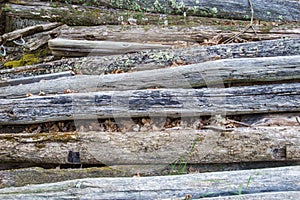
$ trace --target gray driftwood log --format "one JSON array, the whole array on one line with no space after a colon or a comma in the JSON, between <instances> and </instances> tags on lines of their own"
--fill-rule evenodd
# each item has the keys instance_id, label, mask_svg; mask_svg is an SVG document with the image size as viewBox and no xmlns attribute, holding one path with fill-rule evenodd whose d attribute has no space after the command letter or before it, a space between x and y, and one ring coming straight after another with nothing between
<instances>
[{"instance_id":1,"label":"gray driftwood log","mask_svg":"<svg viewBox=\"0 0 300 200\"><path fill-rule=\"evenodd\" d=\"M284 39L236 44L219 45L204 47L194 47L182 49L153 51L149 51L123 55L114 56L94 57L74 58L64 59L52 62L4 70L0 70L0 78L4 79L9 78L20 78L24 76L32 76L32 74L45 74L71 70L78 74L96 75L97 74L110 73L116 71L126 72L129 71L138 71L161 68L175 64L176 65L190 64L199 63L215 59L238 58L268 57L300 55L300 39Z\"/></svg>"},{"instance_id":2,"label":"gray driftwood log","mask_svg":"<svg viewBox=\"0 0 300 200\"><path fill-rule=\"evenodd\" d=\"M207 173L194 174L175 176L147 177L119 178L100 178L80 179L69 181L48 184L32 185L21 187L15 187L0 189L0 197L4 199L32 199L33 197L37 199L62 198L101 199L151 199L178 198L183 199L189 197L194 199L209 196L225 196L236 195L240 193L245 195L237 196L247 200L247 194L251 193L250 197L256 194L263 195L267 190L271 195L273 194L278 197L282 196L282 192L290 191L290 193L283 195L286 197L294 197L299 194L300 186L298 185L300 173L299 165L294 167L289 167L262 169L235 171Z\"/></svg>"},{"instance_id":3,"label":"gray driftwood log","mask_svg":"<svg viewBox=\"0 0 300 200\"><path fill-rule=\"evenodd\" d=\"M300 83L294 83L292 84L276 84L256 86L251 86L224 88L183 89L162 89L115 91L88 93L67 94L33 97L17 99L2 99L0 102L0 124L26 124L53 121L80 119L103 118L111 118L157 116L168 116L172 117L189 116L209 116L213 114L227 114L231 115L244 114L272 113L277 112L295 112L300 111Z\"/></svg>"},{"instance_id":4,"label":"gray driftwood log","mask_svg":"<svg viewBox=\"0 0 300 200\"><path fill-rule=\"evenodd\" d=\"M77 40L73 40L60 38L56 38L58 39L49 40L48 45L51 50L53 55L60 56L78 57L83 56L93 56L97 55L100 56L115 55L129 53L154 49L166 49L171 48L171 46L165 45L145 43L129 42L104 41L99 41Z\"/></svg>"},{"instance_id":5,"label":"gray driftwood log","mask_svg":"<svg viewBox=\"0 0 300 200\"><path fill-rule=\"evenodd\" d=\"M300 56L284 56L282 57L229 59L225 59L189 65L160 69L118 74L98 75L80 75L35 83L15 86L0 87L0 98L7 98L25 97L29 93L35 95L39 94L41 91L46 94L52 94L63 93L67 90L75 92L109 91L124 90L148 89L155 88L180 88L211 87L224 87L224 84L242 84L247 85L260 82L265 83L271 82L294 81L300 79Z\"/></svg>"},{"instance_id":6,"label":"gray driftwood log","mask_svg":"<svg viewBox=\"0 0 300 200\"><path fill-rule=\"evenodd\" d=\"M216 163L252 162L271 161L300 161L299 153L300 139L299 134L300 126L262 126L233 128L211 127L210 126L199 130L178 127L157 131L149 131L107 132L93 131L83 132L79 131L69 132L39 133L14 133L0 134L0 151L1 149L0 161L4 163L22 162L26 163L45 164L103 164L115 167L117 169L133 172L158 171L170 164L175 163L203 164ZM77 152L76 159L70 159L70 152Z\"/></svg>"}]
</instances>

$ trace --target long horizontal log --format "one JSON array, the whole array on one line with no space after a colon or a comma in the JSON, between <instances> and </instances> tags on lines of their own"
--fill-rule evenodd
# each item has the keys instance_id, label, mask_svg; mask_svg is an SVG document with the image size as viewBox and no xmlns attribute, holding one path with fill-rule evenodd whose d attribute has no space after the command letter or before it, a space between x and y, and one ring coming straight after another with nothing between
<instances>
[{"instance_id":1,"label":"long horizontal log","mask_svg":"<svg viewBox=\"0 0 300 200\"><path fill-rule=\"evenodd\" d=\"M23 76L32 76L32 74L45 74L71 70L79 74L87 74L91 75L109 73L116 71L138 71L150 69L155 69L169 66L173 63L184 64L189 64L199 63L219 58L224 59L228 58L259 57L270 57L296 55L300 55L300 39L280 39L278 40L263 41L238 44L219 45L204 47L195 47L183 49L170 50L150 51L124 55L99 57L70 58L41 64L4 70L0 70L0 78L19 78Z\"/></svg>"},{"instance_id":2,"label":"long horizontal log","mask_svg":"<svg viewBox=\"0 0 300 200\"><path fill-rule=\"evenodd\" d=\"M208 41L217 36L218 36L221 43L229 39L242 30L243 29L232 30L228 30L228 25L222 28L216 25L214 26L196 26L191 27L183 26L179 26L163 27L155 25L148 25L146 26L130 26L126 27L114 26L70 27L65 27L62 29L59 37L63 38L84 40L82 39L91 40L108 40L112 41L141 42L161 42L169 44L173 44L176 41L181 41L197 43L202 43ZM290 27L287 31L285 27L273 27L271 25L265 24L267 25L255 26L256 34L251 30L244 33L240 34L239 39L249 41L258 40L266 40L286 38L299 38L300 31L299 27L294 28ZM231 29L235 28L233 24Z\"/></svg>"},{"instance_id":3,"label":"long horizontal log","mask_svg":"<svg viewBox=\"0 0 300 200\"><path fill-rule=\"evenodd\" d=\"M138 0L128 1L121 1L117 0L113 1L109 0L103 0L99 1L87 1L86 4L93 6L101 6L103 5L116 8L133 10L138 11L157 12L167 14L179 14L194 15L208 17L216 17L234 19L250 19L251 15L251 3L254 11L254 18L256 19L270 21L300 21L300 10L299 12L300 5L298 1L286 0L284 2L277 0L271 0L264 2L257 0L253 0L249 2L241 0L238 0L234 2L227 0L221 2L216 0L209 1L201 0L165 1L147 0L142 2ZM80 3L75 0L70 0L71 3ZM57 0L60 2L65 2L61 0Z\"/></svg>"},{"instance_id":4,"label":"long horizontal log","mask_svg":"<svg viewBox=\"0 0 300 200\"><path fill-rule=\"evenodd\" d=\"M173 163L205 164L212 163L258 162L259 161L300 161L299 153L300 139L299 134L300 126L262 127L257 126L252 128L248 127L245 128L219 129L209 127L200 130L173 128L157 131L102 132L98 131L80 132L33 133L0 134L0 147L1 151L0 160L3 163L22 162L26 163L47 164L105 164L131 173L142 172L149 170L159 171ZM136 168L127 169L126 166L133 166L135 164ZM69 152L78 152L75 154Z\"/></svg>"},{"instance_id":5,"label":"long horizontal log","mask_svg":"<svg viewBox=\"0 0 300 200\"><path fill-rule=\"evenodd\" d=\"M126 42L104 41L96 41L78 40L74 40L58 38L58 39L49 40L48 45L51 50L53 55L60 56L68 56L72 57L85 56L91 56L96 55L100 56L111 55L116 55L120 54L131 53L145 50L158 49L167 49L172 47L168 45L153 44L149 44L133 42Z\"/></svg>"},{"instance_id":6,"label":"long horizontal log","mask_svg":"<svg viewBox=\"0 0 300 200\"><path fill-rule=\"evenodd\" d=\"M15 99L2 99L0 103L0 124L17 124L38 123L42 122L79 119L111 118L157 116L159 117L164 116L176 117L187 116L210 116L213 114L226 114L230 115L264 113L285 112L296 112L300 111L300 83L286 84L236 87L228 88L179 89L161 89L143 90L113 91L89 93L66 94L49 96L44 96Z\"/></svg>"},{"instance_id":7,"label":"long horizontal log","mask_svg":"<svg viewBox=\"0 0 300 200\"><path fill-rule=\"evenodd\" d=\"M224 86L224 84L251 84L261 82L296 81L300 79L300 56L286 56L282 57L258 58L226 59L190 65L160 69L118 74L99 75L80 75L71 77L61 78L53 80L16 86L0 87L0 98L9 98L24 97L29 93L36 95L42 91L46 94L51 94L64 93L67 89L76 92L84 92L122 90L128 90L154 88L177 88L214 87L215 85Z\"/></svg>"},{"instance_id":8,"label":"long horizontal log","mask_svg":"<svg viewBox=\"0 0 300 200\"><path fill-rule=\"evenodd\" d=\"M186 199L186 197L193 198L198 198L208 196L225 196L249 193L254 195L268 191L273 192L276 197L284 196L275 192L283 192L290 191L290 194L283 195L287 197L294 196L299 193L299 180L300 170L298 165L294 167L289 167L249 170L207 173L174 176L119 178L100 178L80 179L69 181L48 184L32 185L21 187L15 187L0 189L0 197L4 199L30 199L34 198L45 199L60 197L61 198L100 199L154 199L175 198ZM236 196L239 197L247 197L247 195Z\"/></svg>"}]
</instances>

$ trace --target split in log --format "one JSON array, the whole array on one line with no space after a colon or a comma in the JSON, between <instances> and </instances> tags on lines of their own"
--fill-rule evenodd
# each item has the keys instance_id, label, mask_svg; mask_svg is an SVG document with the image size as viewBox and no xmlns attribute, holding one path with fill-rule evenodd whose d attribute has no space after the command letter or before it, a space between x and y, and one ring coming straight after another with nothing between
<instances>
[{"instance_id":1,"label":"split in log","mask_svg":"<svg viewBox=\"0 0 300 200\"><path fill-rule=\"evenodd\" d=\"M99 55L97 56L114 55L137 52L139 51L155 49L167 49L171 47L167 45L153 44L140 43L128 42L103 41L93 41L81 40L59 39L48 40L48 45L51 50L53 55L60 56L78 57L81 56L92 56Z\"/></svg>"},{"instance_id":2,"label":"split in log","mask_svg":"<svg viewBox=\"0 0 300 200\"><path fill-rule=\"evenodd\" d=\"M94 57L75 58L65 59L55 61L31 66L20 67L11 69L0 70L0 78L3 79L21 78L24 76L31 76L34 74L45 74L71 70L76 73L89 75L94 74L99 74L117 72L137 71L161 68L172 65L172 63L176 65L199 63L220 58L223 59L229 58L258 57L269 57L300 55L300 39L281 39L279 40L275 40L255 42L240 44L236 44L218 45L206 47L196 47L183 49L171 50L150 51L116 56Z\"/></svg>"},{"instance_id":3,"label":"split in log","mask_svg":"<svg viewBox=\"0 0 300 200\"><path fill-rule=\"evenodd\" d=\"M167 14L192 15L208 17L216 17L232 19L251 19L251 10L253 7L254 14L254 18L259 20L274 21L300 21L300 4L298 1L286 0L284 2L277 0L262 2L258 0L245 1L241 0L237 0L234 2L227 0L221 2L214 0L210 1L200 0L166 1L159 1L151 0L141 1L137 0L131 1L120 1L103 0L99 1L87 1L85 5L96 6L104 6L122 9L134 10L136 11L157 12ZM75 0L71 0L70 3L75 3L80 4L82 3ZM55 2L66 2L62 0L59 0ZM21 2L13 0L12 2ZM27 1L20 1L25 3Z\"/></svg>"},{"instance_id":4,"label":"split in log","mask_svg":"<svg viewBox=\"0 0 300 200\"><path fill-rule=\"evenodd\" d=\"M67 90L75 92L113 91L120 90L132 90L158 88L186 88L209 87L224 87L224 84L231 85L247 85L255 83L266 83L292 81L298 81L300 78L300 56L282 56L282 57L227 59L213 61L196 64L160 69L119 74L97 75L80 75L41 82L15 86L0 87L0 98L17 98L24 97L29 93L37 96L41 91L47 94L60 94Z\"/></svg>"},{"instance_id":5,"label":"split in log","mask_svg":"<svg viewBox=\"0 0 300 200\"><path fill-rule=\"evenodd\" d=\"M114 41L137 42L159 42L169 44L173 44L177 41L195 43L207 43L217 37L215 43L221 43L229 39L242 30L238 28L235 30L228 30L228 25L224 28L214 25L207 26L203 25L190 27L177 25L177 26L162 27L155 25L148 25L144 26L108 26L76 27L71 27L65 26L61 31L59 37L63 38L81 40L107 40ZM260 25L256 26L255 25L256 33L248 31L240 35L239 37L241 41L268 40L286 38L299 38L300 31L299 27L290 27L287 31L285 27L272 27L272 25ZM236 25L232 24L232 29L234 29Z\"/></svg>"},{"instance_id":6,"label":"split in log","mask_svg":"<svg viewBox=\"0 0 300 200\"><path fill-rule=\"evenodd\" d=\"M192 198L199 198L208 196L213 197L234 195L238 195L237 197L247 198L248 193L252 197L255 195L259 196L266 195L266 191L278 197L294 197L299 194L300 189L299 184L300 166L293 167L271 168L268 169L250 170L220 172L183 175L176 176L146 177L120 178L94 178L80 179L55 183L35 185L31 185L22 187L13 187L0 189L0 197L4 199L30 199L35 198L46 199L59 197L64 198L97 199L150 199L177 198L184 199L188 196ZM291 193L282 193L287 191ZM238 194L242 194L240 197Z\"/></svg>"}]
</instances>

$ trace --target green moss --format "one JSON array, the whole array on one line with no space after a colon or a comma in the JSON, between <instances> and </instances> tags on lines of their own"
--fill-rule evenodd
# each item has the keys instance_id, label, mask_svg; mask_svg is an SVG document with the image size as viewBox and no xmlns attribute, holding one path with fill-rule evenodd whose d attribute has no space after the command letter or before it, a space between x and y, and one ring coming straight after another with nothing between
<instances>
[{"instance_id":1,"label":"green moss","mask_svg":"<svg viewBox=\"0 0 300 200\"><path fill-rule=\"evenodd\" d=\"M35 54L24 54L19 60L9 61L4 64L4 67L11 68L13 68L21 66L30 65L35 64L39 62L39 58L34 55Z\"/></svg>"}]
</instances>

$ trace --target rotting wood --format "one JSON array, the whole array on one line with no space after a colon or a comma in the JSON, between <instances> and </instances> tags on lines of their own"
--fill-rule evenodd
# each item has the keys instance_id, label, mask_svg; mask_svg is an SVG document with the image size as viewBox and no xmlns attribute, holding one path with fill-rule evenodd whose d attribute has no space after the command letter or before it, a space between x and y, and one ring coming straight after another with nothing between
<instances>
[{"instance_id":1,"label":"rotting wood","mask_svg":"<svg viewBox=\"0 0 300 200\"><path fill-rule=\"evenodd\" d=\"M57 39L49 40L48 45L51 50L53 55L60 56L68 56L72 57L85 56L91 56L96 55L100 56L121 54L130 53L146 50L157 49L167 49L172 47L167 45L153 44L149 44L133 42L126 42L104 41L96 41L78 40L74 40L58 38Z\"/></svg>"},{"instance_id":2,"label":"rotting wood","mask_svg":"<svg viewBox=\"0 0 300 200\"><path fill-rule=\"evenodd\" d=\"M184 199L188 194L193 198L198 198L208 196L223 196L236 195L242 189L241 193L254 194L262 193L266 191L271 192L285 192L289 191L293 194L300 190L298 182L300 171L299 166L289 167L250 170L192 174L187 175L171 176L141 177L123 178L100 178L80 179L55 183L34 185L19 187L13 187L0 189L0 197L5 199L16 198L29 199L33 197L43 199L47 199L53 197L67 198L100 199L150 199L155 198L159 199L168 198L179 198Z\"/></svg>"},{"instance_id":3,"label":"rotting wood","mask_svg":"<svg viewBox=\"0 0 300 200\"><path fill-rule=\"evenodd\" d=\"M200 43L205 42L217 36L221 42L226 40L236 34L239 29L235 30L230 30L226 27L227 30L223 30L218 26L207 26L203 25L194 27L180 26L163 27L155 25L148 25L144 26L114 26L70 27L64 27L61 31L59 37L71 39L102 40L136 42L161 42L169 44L174 44L174 41L181 41L195 43ZM285 27L272 27L272 25L263 25L255 27L257 30L256 34L253 32L246 32L239 36L241 40L253 41L254 40L266 40L286 38L299 38L300 28L290 27L287 31ZM230 26L234 29L234 25Z\"/></svg>"},{"instance_id":4,"label":"rotting wood","mask_svg":"<svg viewBox=\"0 0 300 200\"><path fill-rule=\"evenodd\" d=\"M182 89L156 89L117 91L110 91L90 93L67 94L43 96L15 99L2 99L0 103L0 124L25 124L52 121L99 118L111 118L157 116L181 117L182 116L210 116L214 114L226 114L230 115L247 114L272 113L277 112L300 112L300 83L293 83L291 84L277 84L223 88ZM45 95L44 90L41 89L39 92Z\"/></svg>"},{"instance_id":5,"label":"rotting wood","mask_svg":"<svg viewBox=\"0 0 300 200\"><path fill-rule=\"evenodd\" d=\"M271 82L296 81L300 80L300 56L282 56L282 57L227 59L213 61L190 65L181 66L162 69L151 70L128 73L101 75L80 75L41 82L15 86L0 87L0 98L17 98L24 97L28 93L36 95L42 91L46 94L59 94L68 89L75 92L115 91L118 90L132 90L154 88L184 88L207 87L213 87L217 85L224 88L224 84L240 84L249 85L260 82L265 83Z\"/></svg>"},{"instance_id":6,"label":"rotting wood","mask_svg":"<svg viewBox=\"0 0 300 200\"><path fill-rule=\"evenodd\" d=\"M161 68L172 65L174 63L178 65L199 63L211 60L218 59L252 57L266 57L285 56L300 55L300 39L281 39L277 40L254 42L239 44L218 45L205 47L195 47L183 49L170 50L150 51L115 56L95 57L74 58L64 59L46 63L4 70L0 70L0 78L19 78L23 76L31 76L32 74L45 74L71 70L78 74L94 75L97 74L110 73L118 70L123 72L132 71L137 71Z\"/></svg>"},{"instance_id":7,"label":"rotting wood","mask_svg":"<svg viewBox=\"0 0 300 200\"><path fill-rule=\"evenodd\" d=\"M238 0L234 2L227 0L221 2L216 0L210 1L201 0L165 1L148 0L144 1L137 0L131 1L121 1L102 0L100 1L87 1L85 4L93 6L101 6L103 5L116 8L133 10L138 11L157 12L167 14L191 15L210 17L216 17L234 19L250 19L251 15L251 9L248 1ZM300 5L299 1L287 0L283 2L278 0L273 0L270 2L262 2L258 0L251 0L254 10L254 17L255 19L271 21L300 21L300 13L299 9ZM71 3L76 3L81 4L75 0L71 0ZM59 0L56 2L64 2L66 1Z\"/></svg>"},{"instance_id":8,"label":"rotting wood","mask_svg":"<svg viewBox=\"0 0 300 200\"><path fill-rule=\"evenodd\" d=\"M0 157L1 162L5 163L14 162L20 162L42 164L103 164L111 166L125 166L119 169L126 169L126 165L136 165L136 172L144 172L143 166L152 166L152 170L161 170L161 166L165 167L169 164L179 161L183 163L196 164L219 163L251 162L262 161L300 161L299 152L300 139L299 136L300 126L283 126L281 127L272 127L234 128L227 131L220 131L209 129L196 130L190 129L170 128L163 131L113 132L101 132L97 131L79 132L35 133L0 134L0 148L2 153ZM69 151L78 152L78 161L75 162L68 160Z\"/></svg>"}]
</instances>

